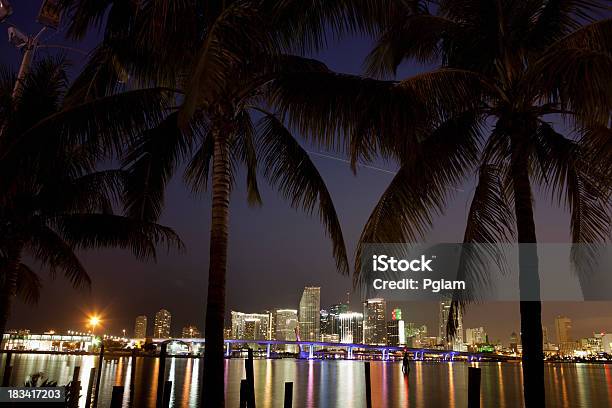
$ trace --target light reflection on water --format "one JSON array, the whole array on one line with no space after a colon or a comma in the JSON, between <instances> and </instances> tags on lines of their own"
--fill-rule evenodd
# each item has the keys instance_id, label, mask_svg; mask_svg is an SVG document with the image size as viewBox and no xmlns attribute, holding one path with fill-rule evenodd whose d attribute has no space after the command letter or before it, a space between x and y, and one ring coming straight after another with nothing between
<instances>
[{"instance_id":1,"label":"light reflection on water","mask_svg":"<svg viewBox=\"0 0 612 408\"><path fill-rule=\"evenodd\" d=\"M339 360L255 360L254 366L257 406L267 408L283 406L285 380L294 382L294 406L310 408L323 407L362 408L365 404L364 370L363 362ZM371 371L373 405L384 407L464 407L467 403L467 363L461 362L432 363L413 361L410 377L402 375L400 362L371 362ZM587 407L612 406L612 366L593 364L546 364L547 407ZM107 359L102 374L99 407L109 406L113 384L125 386L123 406L129 406L132 371L135 370L134 407L151 407L155 405L158 361L152 358L138 358L134 368L129 357ZM22 385L28 375L42 371L52 380L64 385L71 380L75 365L80 366L80 380L83 387L80 404L83 408L91 368L98 362L95 356L17 355L13 357L12 385ZM517 407L521 397L520 363L479 363L482 373L482 406ZM203 368L202 359L169 358L166 365L167 379L172 381L171 406L176 407L199 407L200 383ZM226 407L238 407L240 380L245 377L244 360L233 359L225 361Z\"/></svg>"}]
</instances>

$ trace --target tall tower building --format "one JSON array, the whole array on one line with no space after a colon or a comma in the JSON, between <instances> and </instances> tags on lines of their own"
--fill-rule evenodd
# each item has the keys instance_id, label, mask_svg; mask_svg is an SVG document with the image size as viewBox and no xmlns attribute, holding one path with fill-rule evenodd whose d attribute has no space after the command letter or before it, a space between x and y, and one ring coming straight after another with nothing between
<instances>
[{"instance_id":1,"label":"tall tower building","mask_svg":"<svg viewBox=\"0 0 612 408\"><path fill-rule=\"evenodd\" d=\"M340 343L360 343L363 338L363 313L347 312L346 313L342 313L338 316L339 328L339 337Z\"/></svg>"},{"instance_id":2,"label":"tall tower building","mask_svg":"<svg viewBox=\"0 0 612 408\"><path fill-rule=\"evenodd\" d=\"M287 341L297 341L296 330L298 326L298 311L293 309L278 309L274 311L275 330L274 335L274 340ZM297 352L297 346L293 345L278 346L277 349L282 349L288 352Z\"/></svg>"},{"instance_id":3,"label":"tall tower building","mask_svg":"<svg viewBox=\"0 0 612 408\"><path fill-rule=\"evenodd\" d=\"M374 299L368 299L363 304L363 317L364 321L363 326L363 342L366 344L370 344L387 345L386 312L386 300L379 298Z\"/></svg>"},{"instance_id":4,"label":"tall tower building","mask_svg":"<svg viewBox=\"0 0 612 408\"><path fill-rule=\"evenodd\" d=\"M303 341L318 341L320 338L320 287L305 287L299 304L299 329L300 339Z\"/></svg>"},{"instance_id":5,"label":"tall tower building","mask_svg":"<svg viewBox=\"0 0 612 408\"><path fill-rule=\"evenodd\" d=\"M456 351L464 351L464 336L463 329L462 314L460 310L458 312L457 332L451 341L446 341L446 329L451 307L451 300L444 300L439 303L439 339L442 344L449 348L451 348Z\"/></svg>"},{"instance_id":6,"label":"tall tower building","mask_svg":"<svg viewBox=\"0 0 612 408\"><path fill-rule=\"evenodd\" d=\"M161 309L155 314L154 329L154 333L153 338L169 338L170 336L171 320L171 316L170 312L165 309Z\"/></svg>"},{"instance_id":7,"label":"tall tower building","mask_svg":"<svg viewBox=\"0 0 612 408\"><path fill-rule=\"evenodd\" d=\"M145 315L141 315L136 317L135 321L134 330L134 338L138 339L142 339L146 338L147 328L147 318Z\"/></svg>"},{"instance_id":8,"label":"tall tower building","mask_svg":"<svg viewBox=\"0 0 612 408\"><path fill-rule=\"evenodd\" d=\"M232 322L231 335L232 339L264 340L270 339L270 313L246 313L231 311L231 324Z\"/></svg>"},{"instance_id":9,"label":"tall tower building","mask_svg":"<svg viewBox=\"0 0 612 408\"><path fill-rule=\"evenodd\" d=\"M557 340L560 345L572 341L571 334L571 319L564 316L558 316L555 320L555 325Z\"/></svg>"}]
</instances>

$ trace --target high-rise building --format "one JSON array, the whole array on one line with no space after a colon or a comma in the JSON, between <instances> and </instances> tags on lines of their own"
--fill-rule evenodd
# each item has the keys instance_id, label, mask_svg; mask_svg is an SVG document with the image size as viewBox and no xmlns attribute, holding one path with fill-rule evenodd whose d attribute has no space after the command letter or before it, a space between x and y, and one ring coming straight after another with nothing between
<instances>
[{"instance_id":1,"label":"high-rise building","mask_svg":"<svg viewBox=\"0 0 612 408\"><path fill-rule=\"evenodd\" d=\"M155 314L154 329L154 333L153 338L170 338L171 322L171 316L170 312L165 309L161 309Z\"/></svg>"},{"instance_id":2,"label":"high-rise building","mask_svg":"<svg viewBox=\"0 0 612 408\"><path fill-rule=\"evenodd\" d=\"M571 321L568 317L562 316L558 316L555 320L555 326L559 350L563 354L572 354L576 348L576 343L572 340L571 331Z\"/></svg>"},{"instance_id":3,"label":"high-rise building","mask_svg":"<svg viewBox=\"0 0 612 408\"><path fill-rule=\"evenodd\" d=\"M142 339L146 338L147 328L147 318L145 315L141 315L136 317L135 321L134 330L134 338L138 339Z\"/></svg>"},{"instance_id":4,"label":"high-rise building","mask_svg":"<svg viewBox=\"0 0 612 408\"><path fill-rule=\"evenodd\" d=\"M455 336L451 339L447 341L446 331L447 323L449 318L451 305L451 300L444 300L439 302L439 330L438 334L440 343L446 347L451 348L456 351L464 351L464 342L463 331L462 314L460 310L457 310L457 328Z\"/></svg>"},{"instance_id":5,"label":"high-rise building","mask_svg":"<svg viewBox=\"0 0 612 408\"><path fill-rule=\"evenodd\" d=\"M401 309L397 308L392 310L391 316L391 320L387 322L387 340L388 344L393 346L406 345L406 337L405 324L402 318L402 313Z\"/></svg>"},{"instance_id":6,"label":"high-rise building","mask_svg":"<svg viewBox=\"0 0 612 408\"><path fill-rule=\"evenodd\" d=\"M393 320L393 319L387 322L387 339L388 345L393 346L400 346L406 344L405 329L404 320Z\"/></svg>"},{"instance_id":7,"label":"high-rise building","mask_svg":"<svg viewBox=\"0 0 612 408\"><path fill-rule=\"evenodd\" d=\"M363 325L364 323L363 314L354 312L345 312L347 313L342 313L338 316L339 328L339 339L340 343L358 343L362 342L363 336Z\"/></svg>"},{"instance_id":8,"label":"high-rise building","mask_svg":"<svg viewBox=\"0 0 612 408\"><path fill-rule=\"evenodd\" d=\"M197 327L193 325L189 325L182 328L182 338L202 338L201 333Z\"/></svg>"},{"instance_id":9,"label":"high-rise building","mask_svg":"<svg viewBox=\"0 0 612 408\"><path fill-rule=\"evenodd\" d=\"M486 333L483 327L476 328L465 328L465 343L468 345L473 346L486 343Z\"/></svg>"},{"instance_id":10,"label":"high-rise building","mask_svg":"<svg viewBox=\"0 0 612 408\"><path fill-rule=\"evenodd\" d=\"M334 334L333 333L332 317L331 315L329 311L330 310L322 309L320 311L320 332L321 336L326 335L326 336Z\"/></svg>"},{"instance_id":11,"label":"high-rise building","mask_svg":"<svg viewBox=\"0 0 612 408\"><path fill-rule=\"evenodd\" d=\"M557 338L558 345L572 341L571 334L571 319L563 316L558 316L555 320L555 326Z\"/></svg>"},{"instance_id":12,"label":"high-rise building","mask_svg":"<svg viewBox=\"0 0 612 408\"><path fill-rule=\"evenodd\" d=\"M286 341L296 341L296 329L298 325L298 315L297 310L291 309L278 309L274 311L275 329L275 335L274 333L275 340Z\"/></svg>"},{"instance_id":13,"label":"high-rise building","mask_svg":"<svg viewBox=\"0 0 612 408\"><path fill-rule=\"evenodd\" d=\"M300 339L303 341L318 341L320 338L320 287L305 287L299 304L299 329Z\"/></svg>"},{"instance_id":14,"label":"high-rise building","mask_svg":"<svg viewBox=\"0 0 612 408\"><path fill-rule=\"evenodd\" d=\"M363 326L364 338L364 343L366 344L387 345L386 313L386 300L379 298L374 299L368 299L363 304L364 311L363 316L364 322Z\"/></svg>"},{"instance_id":15,"label":"high-rise building","mask_svg":"<svg viewBox=\"0 0 612 408\"><path fill-rule=\"evenodd\" d=\"M246 313L231 311L232 335L232 339L259 340L265 340L270 339L270 313Z\"/></svg>"}]
</instances>

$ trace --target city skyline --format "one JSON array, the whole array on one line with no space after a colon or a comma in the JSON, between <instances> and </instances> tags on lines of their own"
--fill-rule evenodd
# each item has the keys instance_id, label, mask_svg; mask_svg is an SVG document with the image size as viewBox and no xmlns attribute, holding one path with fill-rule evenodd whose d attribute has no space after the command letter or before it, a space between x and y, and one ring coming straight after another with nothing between
<instances>
[{"instance_id":1,"label":"city skyline","mask_svg":"<svg viewBox=\"0 0 612 408\"><path fill-rule=\"evenodd\" d=\"M83 263L91 272L94 282L91 294L75 291L67 284L60 281L52 282L42 273L44 289L38 308L17 303L9 324L10 328L31 327L43 332L53 326L57 328L77 327L87 313L96 309L110 318L105 323L116 332L133 326L132 316L145 312L150 316L156 309L156 299L166 298L166 307L175 312L178 328L192 322L203 328L206 280L205 271L208 261L208 251L201 250L207 246L209 198L204 196L194 197L181 184L178 176L170 184L162 222L175 227L186 243L185 254L160 254L158 264L139 263L122 251L105 251L83 254ZM310 283L326 289L321 303L331 305L351 290L351 279L336 274L328 242L322 239L322 230L315 219L295 212L267 186L261 186L264 206L258 209L248 208L245 190L239 185L235 189L236 199L232 201L231 245L235 256L230 259L230 270L236 272L228 276L228 306L237 310L265 310L264 301L271 295L278 296L278 304L290 304L296 290ZM375 162L373 168L359 167L356 177L342 160L347 159L306 144L308 151L334 157L312 156L329 188L341 218L349 252L353 251L362 227L377 199L390 181L396 168L393 163ZM545 324L552 330L556 314L575 314L573 331L586 335L590 329L612 330L612 302L543 304ZM330 48L315 55L332 69L340 72L361 73L363 60L371 48L373 40L359 36L350 36L340 41L330 40ZM463 319L472 326L483 321L494 338L520 328L517 304L489 304L482 307L471 305ZM466 205L473 187L469 184L461 187L445 215L434 219L435 227L428 237L429 241L460 242L463 235ZM538 237L544 242L568 242L570 237L566 221L567 211L547 204L546 200L538 199L535 206ZM36 32L40 27L34 20L39 8L36 2L21 2L10 19L26 32ZM99 34L92 33L81 43L75 44L55 35L52 41L89 51L99 42ZM19 51L3 40L0 44L0 53L6 62L16 66L20 59ZM397 77L402 77L422 71L427 68L414 64L400 66ZM422 319L431 327L436 327L437 311L424 304L425 313ZM83 61L79 54L70 54L76 69ZM266 291L254 293L249 288L260 286ZM43 310L55 317L48 320ZM247 237L262 237L255 242ZM362 301L354 294L354 302Z\"/></svg>"}]
</instances>

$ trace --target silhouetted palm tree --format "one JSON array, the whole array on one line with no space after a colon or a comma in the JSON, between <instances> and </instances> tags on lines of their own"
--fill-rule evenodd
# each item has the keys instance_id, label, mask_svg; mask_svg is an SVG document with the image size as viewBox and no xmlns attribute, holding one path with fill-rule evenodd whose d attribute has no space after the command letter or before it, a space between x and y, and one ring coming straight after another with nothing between
<instances>
[{"instance_id":1,"label":"silhouetted palm tree","mask_svg":"<svg viewBox=\"0 0 612 408\"><path fill-rule=\"evenodd\" d=\"M301 130L331 138L340 129L353 162L379 154L397 159L402 165L372 213L362 233L356 261L356 284L365 282L366 276L360 274L360 255L367 242L415 242L428 231L436 214L442 213L452 192L477 168L478 180L467 223L464 241L484 244L510 241L515 233L518 243L536 243L532 182L547 187L552 196L569 207L571 214L571 234L573 243L597 243L610 240L610 131L612 51L612 20L593 21L595 13L604 6L599 1L512 1L445 0L433 2L409 2L404 11L391 16L367 62L370 74L391 74L406 59L438 64L440 68L399 82L368 79L326 72L289 74L277 82L273 93L274 101L290 114L290 118ZM521 301L520 305L523 352L523 379L525 404L530 407L543 407L545 402L540 301ZM520 287L523 298L539 294L538 258L533 244L520 247ZM482 272L476 256L463 272L476 275ZM567 130L550 122L559 117L568 123ZM453 335L455 318L450 316L449 329Z\"/></svg>"},{"instance_id":2,"label":"silhouetted palm tree","mask_svg":"<svg viewBox=\"0 0 612 408\"><path fill-rule=\"evenodd\" d=\"M192 0L171 2L163 1L117 3L109 1L96 3L75 0L66 2L71 18L70 33L78 38L93 24L100 23L108 10L104 41L95 52L85 74L78 80L83 86L79 95L114 92L119 82L128 87L150 84L172 88L176 93L177 108L169 109L164 123L144 133L130 148L123 164L130 173L127 206L129 213L147 220L157 220L162 209L165 186L179 163L189 160L185 178L195 191L207 189L210 177L212 196L209 274L205 335L206 339L203 396L204 406L224 407L223 340L230 193L236 166L246 166L248 198L251 205L261 202L257 186L257 164L262 161L264 175L294 207L303 209L309 213L317 211L333 242L333 251L339 272L348 273L348 264L342 235L334 207L324 182L307 154L283 123L264 102L267 84L282 71L318 71L326 68L317 62L283 54L288 51L314 49L325 44L324 27L326 22L337 33L356 28L370 29L379 15L370 0L321 2L317 1L266 1L258 0L197 2ZM372 8L370 13L357 11Z\"/></svg>"},{"instance_id":3,"label":"silhouetted palm tree","mask_svg":"<svg viewBox=\"0 0 612 408\"><path fill-rule=\"evenodd\" d=\"M139 259L155 258L157 244L181 247L180 240L172 230L154 223L125 217L112 212L122 192L126 172L119 170L96 171L96 163L106 155L100 141L112 131L125 137L145 116L145 112L159 110L159 104L149 102L149 109L138 103L138 95L100 99L74 105L66 104L67 81L64 60L44 59L37 64L26 78L17 96L11 97L16 75L6 69L0 69L0 189L0 276L1 282L0 333L4 333L14 299L17 294L25 302L34 303L38 300L41 283L30 261L49 269L52 279L59 271L77 288L91 286L91 279L75 252L82 249L111 248L123 248L131 250ZM141 105L143 110L133 115L123 110L126 105ZM120 131L127 122L131 126Z\"/></svg>"}]
</instances>

